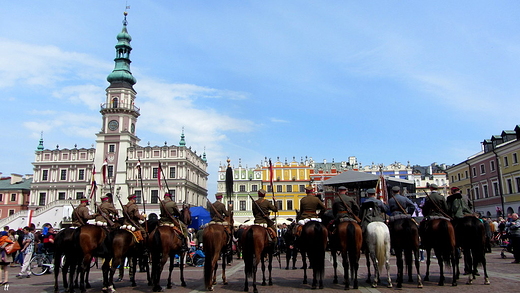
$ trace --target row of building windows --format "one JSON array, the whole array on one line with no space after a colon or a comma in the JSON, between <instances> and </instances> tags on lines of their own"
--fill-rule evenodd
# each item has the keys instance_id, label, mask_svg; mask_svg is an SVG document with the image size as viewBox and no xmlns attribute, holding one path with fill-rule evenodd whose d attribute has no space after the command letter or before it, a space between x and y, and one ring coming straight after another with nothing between
<instances>
[{"instance_id":1,"label":"row of building windows","mask_svg":"<svg viewBox=\"0 0 520 293\"><path fill-rule=\"evenodd\" d=\"M285 192L293 192L293 185L280 185L276 185L276 192L284 192L283 187L285 186ZM241 185L237 186L239 187L239 192L248 192L248 190L246 190L246 185L241 184ZM251 192L256 192L260 189L258 189L259 185L254 184L252 185L251 186ZM305 192L305 185L299 185L299 192ZM272 189L270 185L267 185L267 192L272 192Z\"/></svg>"},{"instance_id":2,"label":"row of building windows","mask_svg":"<svg viewBox=\"0 0 520 293\"><path fill-rule=\"evenodd\" d=\"M17 201L17 195L18 194L15 193L11 194L10 201ZM4 198L4 195L2 194L0 194L0 202L3 202Z\"/></svg>"},{"instance_id":3,"label":"row of building windows","mask_svg":"<svg viewBox=\"0 0 520 293\"><path fill-rule=\"evenodd\" d=\"M245 200L240 200L239 203L238 210L241 211L246 211L247 209L247 201ZM293 201L291 200L286 200L286 208L285 210L293 210ZM278 210L284 210L283 205L283 201L282 200L278 200L277 199L276 204ZM230 201L230 203L233 203L233 201Z\"/></svg>"},{"instance_id":4,"label":"row of building windows","mask_svg":"<svg viewBox=\"0 0 520 293\"><path fill-rule=\"evenodd\" d=\"M66 181L67 179L68 170L66 169L61 169L60 172L60 181ZM112 178L114 174L114 166L112 165L108 165L107 168L107 176L108 178ZM79 169L78 172L78 181L84 181L85 179L85 169ZM49 179L49 170L42 170L41 181L48 181ZM175 178L176 174L176 170L175 167L170 167L169 170L169 178ZM158 168L153 168L152 172L153 172L152 177L157 179L158 175Z\"/></svg>"},{"instance_id":5,"label":"row of building windows","mask_svg":"<svg viewBox=\"0 0 520 293\"><path fill-rule=\"evenodd\" d=\"M150 203L153 204L158 204L159 202L159 190L151 190L151 199ZM46 192L42 192L39 194L38 205L42 206L46 205L47 194ZM142 203L142 195L141 190L137 190L135 191L136 199L136 203L138 204ZM58 200L72 199L72 197L70 197L66 198L66 192L58 192ZM84 192L76 192L75 197L75 199L80 199L84 197ZM170 194L172 194L172 200L176 201L175 200L175 190L170 190ZM3 195L1 194L0 194L1 197ZM15 195L17 194L12 194Z\"/></svg>"}]
</instances>

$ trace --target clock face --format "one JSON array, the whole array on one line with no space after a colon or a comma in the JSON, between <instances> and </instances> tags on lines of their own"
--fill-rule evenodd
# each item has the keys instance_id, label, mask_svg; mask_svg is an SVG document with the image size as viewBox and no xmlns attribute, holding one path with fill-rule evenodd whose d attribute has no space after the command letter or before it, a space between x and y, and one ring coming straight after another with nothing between
<instances>
[{"instance_id":1,"label":"clock face","mask_svg":"<svg viewBox=\"0 0 520 293\"><path fill-rule=\"evenodd\" d=\"M117 130L119 126L119 124L117 120L111 120L108 124L108 128L113 131Z\"/></svg>"},{"instance_id":2,"label":"clock face","mask_svg":"<svg viewBox=\"0 0 520 293\"><path fill-rule=\"evenodd\" d=\"M135 125L133 122L131 125L131 133L133 134L135 131Z\"/></svg>"}]
</instances>

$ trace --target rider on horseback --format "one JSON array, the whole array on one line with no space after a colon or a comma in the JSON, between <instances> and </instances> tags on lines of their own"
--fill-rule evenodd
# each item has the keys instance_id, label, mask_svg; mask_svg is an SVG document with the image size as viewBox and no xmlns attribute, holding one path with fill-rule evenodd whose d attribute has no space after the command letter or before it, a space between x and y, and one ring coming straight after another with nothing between
<instances>
[{"instance_id":1,"label":"rider on horseback","mask_svg":"<svg viewBox=\"0 0 520 293\"><path fill-rule=\"evenodd\" d=\"M225 222L225 217L229 216L228 215L228 212L225 205L221 202L222 197L223 199L223 195L222 193L218 193L215 195L216 201L213 203L208 202L207 209L209 210L211 218L212 218L212 222L222 223ZM213 207L210 206L212 205Z\"/></svg>"},{"instance_id":2,"label":"rider on horseback","mask_svg":"<svg viewBox=\"0 0 520 293\"><path fill-rule=\"evenodd\" d=\"M317 210L325 211L326 209L325 205L319 198L315 196L314 189L313 187L309 185L305 189L307 196L300 200L300 212L296 215L297 224L298 224L295 228L294 234L296 237L300 236L303 225L312 220L322 222L317 213Z\"/></svg>"},{"instance_id":3,"label":"rider on horseback","mask_svg":"<svg viewBox=\"0 0 520 293\"><path fill-rule=\"evenodd\" d=\"M180 219L180 213L177 207L177 205L172 199L172 195L169 193L165 193L163 202L160 206L160 210L161 212L159 221L159 225L165 225L173 227L177 225L175 222L177 222L180 227L176 227L180 230L179 237L183 238L181 251L188 251L189 243L187 228L185 224Z\"/></svg>"},{"instance_id":4,"label":"rider on horseback","mask_svg":"<svg viewBox=\"0 0 520 293\"><path fill-rule=\"evenodd\" d=\"M400 194L400 186L393 186L392 191L393 195L389 200L389 205L391 216L409 215L413 215L415 211L415 207L412 201L406 197ZM392 217L389 219L392 220Z\"/></svg>"},{"instance_id":5,"label":"rider on horseback","mask_svg":"<svg viewBox=\"0 0 520 293\"><path fill-rule=\"evenodd\" d=\"M126 227L126 229L131 230L136 236L138 240L144 239L141 232L145 231L141 226L139 221L143 221L146 220L146 216L139 213L138 207L136 203L136 196L137 195L133 194L128 196L128 203L122 207L125 216L123 224L123 227Z\"/></svg>"},{"instance_id":6,"label":"rider on horseback","mask_svg":"<svg viewBox=\"0 0 520 293\"><path fill-rule=\"evenodd\" d=\"M372 222L385 222L385 215L388 210L387 205L380 200L375 197L376 191L372 188L366 190L368 197L361 206L360 212L361 224L363 234L365 234L367 225Z\"/></svg>"},{"instance_id":7,"label":"rider on horseback","mask_svg":"<svg viewBox=\"0 0 520 293\"><path fill-rule=\"evenodd\" d=\"M255 202L252 209L254 217L254 224L264 224L269 227L267 227L269 238L269 242L276 243L277 239L276 227L273 221L269 219L270 211L276 212L278 211L277 207L272 204L269 200L265 200L265 196L266 192L263 188L258 191L258 198Z\"/></svg>"},{"instance_id":8,"label":"rider on horseback","mask_svg":"<svg viewBox=\"0 0 520 293\"><path fill-rule=\"evenodd\" d=\"M98 214L93 214L91 215L87 206L88 204L88 199L84 197L80 199L80 203L74 210L72 214L72 225L78 227L87 224L87 220L95 219Z\"/></svg>"},{"instance_id":9,"label":"rider on horseback","mask_svg":"<svg viewBox=\"0 0 520 293\"><path fill-rule=\"evenodd\" d=\"M462 195L458 187L452 187L451 192L452 194L448 196L446 201L448 214L454 219L454 223L457 219L461 219L468 215L472 215L472 212L468 204L468 201Z\"/></svg>"},{"instance_id":10,"label":"rider on horseback","mask_svg":"<svg viewBox=\"0 0 520 293\"><path fill-rule=\"evenodd\" d=\"M338 193L334 201L332 209L335 220L334 223L335 227L339 222L346 221L355 221L360 210L358 205L355 199L351 197L346 195L347 188L344 186L340 186L338 189Z\"/></svg>"},{"instance_id":11,"label":"rider on horseback","mask_svg":"<svg viewBox=\"0 0 520 293\"><path fill-rule=\"evenodd\" d=\"M100 226L107 226L107 222L109 226L114 226L114 221L117 220L117 214L118 214L117 210L111 201L112 195L111 193L107 193L107 194L101 197L102 203L97 207L97 211L99 214L95 219L97 225Z\"/></svg>"}]
</instances>

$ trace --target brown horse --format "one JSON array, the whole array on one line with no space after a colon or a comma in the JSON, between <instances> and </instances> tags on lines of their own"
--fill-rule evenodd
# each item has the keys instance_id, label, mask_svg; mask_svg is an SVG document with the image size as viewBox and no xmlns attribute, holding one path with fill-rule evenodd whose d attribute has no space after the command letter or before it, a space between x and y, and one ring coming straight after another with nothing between
<instances>
[{"instance_id":1,"label":"brown horse","mask_svg":"<svg viewBox=\"0 0 520 293\"><path fill-rule=\"evenodd\" d=\"M59 282L58 282L60 270L62 266L62 256L67 255L70 256L65 258L65 262L63 265L62 271L63 285L66 291L70 290L67 274L71 265L73 265L75 259L72 257L76 254L75 249L74 236L74 232L77 230L68 228L60 231L56 235L54 239L54 277L55 281L54 288L54 292L57 293L59 292Z\"/></svg>"},{"instance_id":2,"label":"brown horse","mask_svg":"<svg viewBox=\"0 0 520 293\"><path fill-rule=\"evenodd\" d=\"M419 289L423 287L420 271L419 246L419 230L415 221L413 221L411 217L402 217L390 221L389 226L391 242L391 245L395 252L398 271L397 276L397 288L402 288L404 272L403 253L404 253L405 262L408 272L408 281L413 283L412 272L412 255L414 259L417 276L417 284Z\"/></svg>"},{"instance_id":3,"label":"brown horse","mask_svg":"<svg viewBox=\"0 0 520 293\"><path fill-rule=\"evenodd\" d=\"M110 241L109 242L110 245L109 250L112 252L106 257L102 267L103 275L103 291L114 291L114 284L113 277L115 272L120 265L122 268L125 257L129 257L130 267L129 274L132 288L136 286L135 277L137 258L143 254L144 254L145 245L142 240L140 243L137 242L133 233L125 229L115 229L110 232L109 237ZM147 268L147 279L151 286L149 270Z\"/></svg>"},{"instance_id":4,"label":"brown horse","mask_svg":"<svg viewBox=\"0 0 520 293\"><path fill-rule=\"evenodd\" d=\"M227 254L231 253L230 245L232 231L226 231L226 227L224 225L216 224L210 224L204 229L203 236L203 248L205 255L204 274L205 288L209 291L213 291L213 287L216 283L217 262L220 256L222 259L222 280L224 285L228 284L226 277Z\"/></svg>"},{"instance_id":5,"label":"brown horse","mask_svg":"<svg viewBox=\"0 0 520 293\"><path fill-rule=\"evenodd\" d=\"M470 270L467 284L472 284L477 272L477 266L482 264L484 273L484 284L488 285L490 284L487 272L485 253L486 239L486 234L484 225L480 220L473 216L467 216L463 218L455 220L454 223L456 234L457 246L463 249L464 255L464 263Z\"/></svg>"},{"instance_id":6,"label":"brown horse","mask_svg":"<svg viewBox=\"0 0 520 293\"><path fill-rule=\"evenodd\" d=\"M169 257L170 260L169 271L167 285L168 289L172 288L172 284L171 277L174 266L174 259L176 254L179 255L180 265L179 263L181 286L185 287L186 283L184 279L184 256L186 253L181 250L184 241L183 237L178 234L174 228L167 226L159 226L151 232L148 237L148 245L152 258L152 267L151 278L153 287L152 292L158 292L162 291L162 287L160 285L160 278L165 264Z\"/></svg>"},{"instance_id":7,"label":"brown horse","mask_svg":"<svg viewBox=\"0 0 520 293\"><path fill-rule=\"evenodd\" d=\"M265 267L265 258L268 257L268 280L270 287L273 283L271 274L272 268L272 260L275 246L269 243L267 229L259 225L251 225L253 226L246 227L241 238L241 244L243 251L243 258L245 266L244 270L245 274L244 292L248 292L249 285L248 284L248 278L252 277L253 292L257 293L258 291L256 287L256 275L258 264L261 262L263 278L262 286L266 286Z\"/></svg>"},{"instance_id":8,"label":"brown horse","mask_svg":"<svg viewBox=\"0 0 520 293\"><path fill-rule=\"evenodd\" d=\"M457 278L459 273L458 264L458 259L455 253L456 243L454 227L448 219L444 218L433 218L429 220L421 222L420 233L422 244L427 253L427 259L426 263L427 267L424 279L425 281L429 281L429 273L431 250L433 248L439 264L440 270L440 278L438 284L439 286L443 286L445 281L444 272L444 264L451 265L452 269L452 286L457 286Z\"/></svg>"},{"instance_id":9,"label":"brown horse","mask_svg":"<svg viewBox=\"0 0 520 293\"><path fill-rule=\"evenodd\" d=\"M301 234L296 243L302 255L304 274L303 284L307 284L307 255L313 270L313 274L312 289L316 289L319 285L319 289L323 289L323 278L325 270L325 252L327 244L328 232L327 228L320 222L316 221L309 221L303 226Z\"/></svg>"},{"instance_id":10,"label":"brown horse","mask_svg":"<svg viewBox=\"0 0 520 293\"><path fill-rule=\"evenodd\" d=\"M344 276L345 290L349 289L351 278L353 282L353 289L358 289L358 277L357 275L359 266L359 262L363 240L362 231L361 227L354 221L343 221L338 224L334 232L329 234L331 254L333 258L334 276L334 284L338 284L337 269L337 252L339 251L342 256L342 263L344 271ZM350 279L349 278L349 266L350 268Z\"/></svg>"},{"instance_id":11,"label":"brown horse","mask_svg":"<svg viewBox=\"0 0 520 293\"><path fill-rule=\"evenodd\" d=\"M184 203L182 208L180 212L180 220L187 226L189 226L192 222L191 214L190 209L190 205Z\"/></svg>"}]
</instances>

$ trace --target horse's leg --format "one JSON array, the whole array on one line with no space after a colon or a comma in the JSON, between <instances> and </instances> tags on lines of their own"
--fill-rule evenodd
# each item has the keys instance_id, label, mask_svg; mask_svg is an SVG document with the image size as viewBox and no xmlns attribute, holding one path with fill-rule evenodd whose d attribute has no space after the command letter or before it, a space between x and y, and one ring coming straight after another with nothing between
<instances>
[{"instance_id":1,"label":"horse's leg","mask_svg":"<svg viewBox=\"0 0 520 293\"><path fill-rule=\"evenodd\" d=\"M255 255L255 259L253 262L253 277L252 279L253 293L258 293L258 290L256 286L256 278L258 265L260 261L260 254L256 255L256 252Z\"/></svg>"},{"instance_id":2,"label":"horse's leg","mask_svg":"<svg viewBox=\"0 0 520 293\"><path fill-rule=\"evenodd\" d=\"M173 253L172 252L169 256L169 269L167 283L166 289L171 289L174 284L172 281L172 272L174 268L175 262L175 254ZM168 256L169 255L165 256L168 257Z\"/></svg>"},{"instance_id":3,"label":"horse's leg","mask_svg":"<svg viewBox=\"0 0 520 293\"><path fill-rule=\"evenodd\" d=\"M180 275L181 285L182 287L186 287L186 281L185 283L184 273L185 261L187 252L183 252L179 257L180 261L179 265L180 271Z\"/></svg>"},{"instance_id":4,"label":"horse's leg","mask_svg":"<svg viewBox=\"0 0 520 293\"><path fill-rule=\"evenodd\" d=\"M129 257L128 256L129 264L129 277L131 284L132 287L136 287L137 285L135 279L135 275L136 275L138 259L137 254L136 256L135 254ZM122 275L121 278L123 277Z\"/></svg>"},{"instance_id":5,"label":"horse's leg","mask_svg":"<svg viewBox=\"0 0 520 293\"><path fill-rule=\"evenodd\" d=\"M457 256L456 258L455 249L457 248L452 248L452 251L450 255L452 267L452 286L457 286L458 272L459 260ZM476 263L475 266L476 268Z\"/></svg>"},{"instance_id":6,"label":"horse's leg","mask_svg":"<svg viewBox=\"0 0 520 293\"><path fill-rule=\"evenodd\" d=\"M57 293L59 292L59 281L58 283L59 277L59 273L61 262L61 253L57 252L56 252L54 256L54 292Z\"/></svg>"},{"instance_id":7,"label":"horse's leg","mask_svg":"<svg viewBox=\"0 0 520 293\"><path fill-rule=\"evenodd\" d=\"M375 247L373 248L375 249L370 249L370 257L372 261L374 269L375 273L374 271L375 276L373 281L372 283L372 287L375 288L377 287L380 280L379 265L383 265L384 264L379 264L376 256Z\"/></svg>"},{"instance_id":8,"label":"horse's leg","mask_svg":"<svg viewBox=\"0 0 520 293\"><path fill-rule=\"evenodd\" d=\"M367 276L366 283L371 283L371 278L370 265L370 254L368 250L365 251L366 262L367 272Z\"/></svg>"},{"instance_id":9,"label":"horse's leg","mask_svg":"<svg viewBox=\"0 0 520 293\"><path fill-rule=\"evenodd\" d=\"M347 290L348 290L350 286L349 271L349 257L350 253L344 252L342 252L342 264L344 268L344 282L345 286L344 289Z\"/></svg>"},{"instance_id":10,"label":"horse's leg","mask_svg":"<svg viewBox=\"0 0 520 293\"><path fill-rule=\"evenodd\" d=\"M403 256L403 252L401 248L402 247L394 247L394 251L396 259L397 269L397 288L402 288L403 277L404 271ZM405 254L405 259L406 257L406 252Z\"/></svg>"},{"instance_id":11,"label":"horse's leg","mask_svg":"<svg viewBox=\"0 0 520 293\"><path fill-rule=\"evenodd\" d=\"M413 252L414 261L417 275L417 280L418 288L423 288L422 277L421 279L420 270L420 264L419 247L417 246L415 247L414 247L412 252Z\"/></svg>"},{"instance_id":12,"label":"horse's leg","mask_svg":"<svg viewBox=\"0 0 520 293\"><path fill-rule=\"evenodd\" d=\"M266 255L262 253L261 260L262 277L262 284L260 285L265 286L266 286L265 267L266 269L265 261Z\"/></svg>"},{"instance_id":13,"label":"horse's leg","mask_svg":"<svg viewBox=\"0 0 520 293\"><path fill-rule=\"evenodd\" d=\"M392 284L390 273L390 241L386 242L385 265L385 267L387 275L387 279L388 285L387 283L387 288L392 288L393 285Z\"/></svg>"},{"instance_id":14,"label":"horse's leg","mask_svg":"<svg viewBox=\"0 0 520 293\"><path fill-rule=\"evenodd\" d=\"M292 251L292 270L297 269L296 264L298 252L296 248L293 248Z\"/></svg>"},{"instance_id":15,"label":"horse's leg","mask_svg":"<svg viewBox=\"0 0 520 293\"><path fill-rule=\"evenodd\" d=\"M118 277L115 282L121 282L123 280L124 274L124 268L125 258L122 258L120 262L121 265L117 266L119 267L115 267L118 271L119 272Z\"/></svg>"},{"instance_id":16,"label":"horse's leg","mask_svg":"<svg viewBox=\"0 0 520 293\"><path fill-rule=\"evenodd\" d=\"M224 261L222 264L222 281L224 285L227 285L228 284L226 276L226 269L227 265ZM215 275L216 273L216 268L215 270ZM232 259L232 255L231 253L231 257ZM215 268L217 267L216 265ZM216 274L215 277L216 279Z\"/></svg>"},{"instance_id":17,"label":"horse's leg","mask_svg":"<svg viewBox=\"0 0 520 293\"><path fill-rule=\"evenodd\" d=\"M413 282L413 253L412 249L407 247L408 248L405 248L403 252L404 254L404 264L407 271L408 278L408 282ZM404 277L404 271L403 273L403 279Z\"/></svg>"},{"instance_id":18,"label":"horse's leg","mask_svg":"<svg viewBox=\"0 0 520 293\"><path fill-rule=\"evenodd\" d=\"M271 286L273 285L272 278L272 266L273 254L268 254L268 285Z\"/></svg>"},{"instance_id":19,"label":"horse's leg","mask_svg":"<svg viewBox=\"0 0 520 293\"><path fill-rule=\"evenodd\" d=\"M333 259L333 269L334 273L333 284L338 284L337 267L337 252L335 250L331 250L331 252L330 252ZM343 258L343 267L344 265L345 260Z\"/></svg>"},{"instance_id":20,"label":"horse's leg","mask_svg":"<svg viewBox=\"0 0 520 293\"><path fill-rule=\"evenodd\" d=\"M426 260L426 271L424 279L425 281L429 281L429 272L431 261L431 250L430 248L426 248L425 250L427 255Z\"/></svg>"},{"instance_id":21,"label":"horse's leg","mask_svg":"<svg viewBox=\"0 0 520 293\"><path fill-rule=\"evenodd\" d=\"M303 265L304 275L303 284L307 284L307 262L306 253L305 251L301 251Z\"/></svg>"},{"instance_id":22,"label":"horse's leg","mask_svg":"<svg viewBox=\"0 0 520 293\"><path fill-rule=\"evenodd\" d=\"M486 285L490 285L490 283L487 272L487 267L486 263L485 252L478 251L480 252L477 253L481 254L481 261L484 273L484 284Z\"/></svg>"},{"instance_id":23,"label":"horse's leg","mask_svg":"<svg viewBox=\"0 0 520 293\"><path fill-rule=\"evenodd\" d=\"M444 258L442 254L436 249L434 249L435 254L437 258L440 269L440 278L438 284L438 286L444 286L445 279L444 272Z\"/></svg>"}]
</instances>

